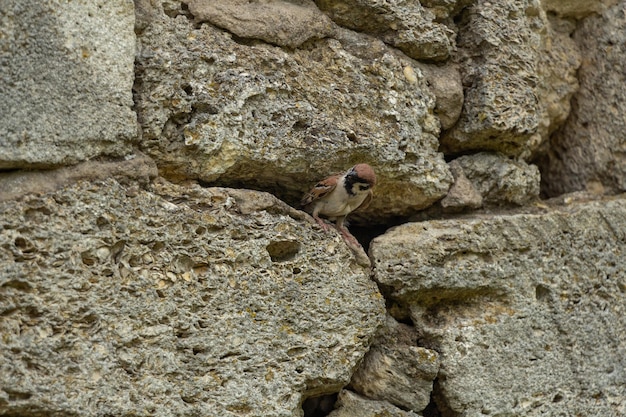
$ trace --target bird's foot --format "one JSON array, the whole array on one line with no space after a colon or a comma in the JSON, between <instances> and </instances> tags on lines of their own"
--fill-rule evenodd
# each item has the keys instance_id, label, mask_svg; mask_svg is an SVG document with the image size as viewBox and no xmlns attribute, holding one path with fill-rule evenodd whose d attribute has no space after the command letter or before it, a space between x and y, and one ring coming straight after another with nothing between
<instances>
[{"instance_id":1,"label":"bird's foot","mask_svg":"<svg viewBox=\"0 0 626 417\"><path fill-rule=\"evenodd\" d=\"M324 232L328 233L330 229L330 227L328 223L327 223L322 219L316 216L314 216L314 218L317 223L322 229Z\"/></svg>"},{"instance_id":2,"label":"bird's foot","mask_svg":"<svg viewBox=\"0 0 626 417\"><path fill-rule=\"evenodd\" d=\"M355 237L351 234L347 228L343 227L339 227L338 230L340 233L342 237L347 244L352 247L361 248L361 245Z\"/></svg>"}]
</instances>

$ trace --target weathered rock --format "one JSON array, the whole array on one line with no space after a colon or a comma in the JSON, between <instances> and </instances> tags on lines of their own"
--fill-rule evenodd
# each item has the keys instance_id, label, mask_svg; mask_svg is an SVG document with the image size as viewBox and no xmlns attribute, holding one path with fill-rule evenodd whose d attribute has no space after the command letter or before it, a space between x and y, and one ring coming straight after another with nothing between
<instances>
[{"instance_id":1,"label":"weathered rock","mask_svg":"<svg viewBox=\"0 0 626 417\"><path fill-rule=\"evenodd\" d=\"M453 51L454 46L452 40L454 33L444 25L434 22L436 16L421 6L420 2L365 0L315 0L319 7L341 26L378 36L388 44L395 46L414 59L441 61L447 59Z\"/></svg>"},{"instance_id":2,"label":"weathered rock","mask_svg":"<svg viewBox=\"0 0 626 417\"><path fill-rule=\"evenodd\" d=\"M516 161L500 154L482 152L477 154L463 156L453 160L458 164L464 175L472 184L482 197L482 201L486 204L497 205L522 205L538 198L540 189L540 172L536 166L522 161Z\"/></svg>"},{"instance_id":3,"label":"weathered rock","mask_svg":"<svg viewBox=\"0 0 626 417\"><path fill-rule=\"evenodd\" d=\"M133 104L132 95L135 44L133 3L129 0L68 2L64 1L5 0L0 11L0 89L2 97L0 103L0 169L44 167L75 163L100 155L120 156L129 153L138 132L136 116L131 108Z\"/></svg>"},{"instance_id":4,"label":"weathered rock","mask_svg":"<svg viewBox=\"0 0 626 417\"><path fill-rule=\"evenodd\" d=\"M442 130L450 129L457 121L461 113L464 99L462 82L458 66L454 64L446 65L430 65L420 64L419 68L423 71L431 90L436 97L435 112L440 121Z\"/></svg>"},{"instance_id":5,"label":"weathered rock","mask_svg":"<svg viewBox=\"0 0 626 417\"><path fill-rule=\"evenodd\" d=\"M404 409L420 412L426 408L429 403L434 381L439 369L439 362L437 352L417 346L417 335L414 329L407 325L401 324L389 316L381 332L374 342L362 363L353 376L350 384L353 389L371 399L384 400Z\"/></svg>"},{"instance_id":6,"label":"weathered rock","mask_svg":"<svg viewBox=\"0 0 626 417\"><path fill-rule=\"evenodd\" d=\"M342 390L339 394L335 410L328 414L328 417L415 417L420 415L410 411L405 411L394 406L384 401L377 401L365 398L348 390Z\"/></svg>"},{"instance_id":7,"label":"weathered rock","mask_svg":"<svg viewBox=\"0 0 626 417\"><path fill-rule=\"evenodd\" d=\"M452 17L456 16L463 8L468 6L474 0L420 0L420 3L425 7L429 9L436 17L437 21L444 21L448 20Z\"/></svg>"},{"instance_id":8,"label":"weathered rock","mask_svg":"<svg viewBox=\"0 0 626 417\"><path fill-rule=\"evenodd\" d=\"M0 414L80 415L205 415L238 416L242 413L269 416L300 416L303 396L335 392L346 384L368 348L369 341L384 319L384 303L366 268L359 267L339 236L327 235L302 220L305 216L268 194L242 190L176 186L163 182L154 183L152 192L120 185L115 181L84 181L51 194L25 196L20 200L0 203L2 218L0 236Z\"/></svg>"},{"instance_id":9,"label":"weathered rock","mask_svg":"<svg viewBox=\"0 0 626 417\"><path fill-rule=\"evenodd\" d=\"M542 0L542 7L546 10L557 14L561 16L579 19L594 13L601 13L607 5L615 4L620 0L596 0L592 1L586 0Z\"/></svg>"},{"instance_id":10,"label":"weathered rock","mask_svg":"<svg viewBox=\"0 0 626 417\"><path fill-rule=\"evenodd\" d=\"M530 137L525 149L519 156L528 160L535 154L542 152L549 140L551 134L563 125L571 110L571 98L579 87L577 75L577 71L580 66L581 59L578 47L571 37L576 24L570 20L558 18L548 14L546 18L545 32L541 37L541 51L538 55L537 69L538 77L537 93L539 100L539 122L537 131Z\"/></svg>"},{"instance_id":11,"label":"weathered rock","mask_svg":"<svg viewBox=\"0 0 626 417\"><path fill-rule=\"evenodd\" d=\"M225 29L241 38L259 39L276 45L297 48L308 40L323 38L333 33L334 27L331 20L317 8L312 0L277 0L266 2L251 2L247 0L187 0L190 11L197 22L208 22L214 25Z\"/></svg>"},{"instance_id":12,"label":"weathered rock","mask_svg":"<svg viewBox=\"0 0 626 417\"><path fill-rule=\"evenodd\" d=\"M126 184L133 184L137 187L146 185L159 174L154 161L138 152L122 162L110 161L103 162L89 161L69 167L65 167L54 170L40 171L19 171L7 173L0 173L0 202L19 198L27 194L40 193L50 193L67 185L81 180L94 181L102 181L108 178L115 178Z\"/></svg>"},{"instance_id":13,"label":"weathered rock","mask_svg":"<svg viewBox=\"0 0 626 417\"><path fill-rule=\"evenodd\" d=\"M322 177L346 169L358 161L373 165L380 182L374 202L362 216L380 219L407 215L431 205L446 194L453 179L442 156L438 151L439 124L433 112L435 101L421 72L410 59L393 52L380 41L362 34L338 28L336 38L311 42L306 48L289 51L266 44L245 45L234 41L231 35L206 24L196 29L186 17L153 19L141 33L136 92L137 107L144 132L142 149L156 160L162 175L176 179L197 178L208 183L268 190L295 205L304 193Z\"/></svg>"},{"instance_id":14,"label":"weathered rock","mask_svg":"<svg viewBox=\"0 0 626 417\"><path fill-rule=\"evenodd\" d=\"M543 214L523 214L507 216L484 216L469 220L434 221L402 225L375 239L369 248L375 265L375 279L386 288L391 299L407 308L423 342L440 352L441 366L434 393L439 409L461 416L490 415L623 415L626 411L626 286L624 282L626 249L626 198L549 209Z\"/></svg>"},{"instance_id":15,"label":"weathered rock","mask_svg":"<svg viewBox=\"0 0 626 417\"><path fill-rule=\"evenodd\" d=\"M524 148L531 135L537 130L539 105L535 87L538 81L536 63L540 40L539 32L544 26L536 0L515 1L509 0L494 2L479 0L464 10L459 26L458 44L465 95L463 110L458 123L441 138L444 152L457 153L472 150L495 150L511 155L519 154Z\"/></svg>"},{"instance_id":16,"label":"weathered rock","mask_svg":"<svg viewBox=\"0 0 626 417\"><path fill-rule=\"evenodd\" d=\"M481 194L476 188L472 182L467 178L459 161L454 160L449 163L450 170L454 177L455 181L445 198L442 199L440 203L442 208L446 211L449 212L461 211L465 209L473 209L480 208L483 203L483 198Z\"/></svg>"},{"instance_id":17,"label":"weathered rock","mask_svg":"<svg viewBox=\"0 0 626 417\"><path fill-rule=\"evenodd\" d=\"M578 73L581 88L574 96L571 115L564 126L552 136L548 152L538 162L542 170L542 189L549 197L568 192L603 187L610 192L623 192L626 188L626 121L626 88L624 82L626 75L626 33L623 29L626 24L626 5L622 0L619 4L608 9L600 16L591 16L583 20L574 34L574 38L581 50L581 54L585 57Z\"/></svg>"}]
</instances>

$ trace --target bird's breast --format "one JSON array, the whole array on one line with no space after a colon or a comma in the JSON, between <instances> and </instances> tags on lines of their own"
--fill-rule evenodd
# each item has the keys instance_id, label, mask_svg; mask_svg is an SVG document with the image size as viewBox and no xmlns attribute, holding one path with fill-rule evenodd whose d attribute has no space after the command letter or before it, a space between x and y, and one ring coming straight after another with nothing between
<instances>
[{"instance_id":1,"label":"bird's breast","mask_svg":"<svg viewBox=\"0 0 626 417\"><path fill-rule=\"evenodd\" d=\"M319 214L328 217L334 217L345 216L359 207L363 203L369 192L360 192L350 196L343 188L337 187L334 191L319 203L320 207Z\"/></svg>"}]
</instances>

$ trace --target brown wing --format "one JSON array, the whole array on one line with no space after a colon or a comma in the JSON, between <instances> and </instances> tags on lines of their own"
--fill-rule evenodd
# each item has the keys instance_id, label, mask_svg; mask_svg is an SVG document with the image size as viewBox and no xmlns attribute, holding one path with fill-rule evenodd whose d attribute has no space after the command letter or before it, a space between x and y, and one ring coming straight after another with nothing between
<instances>
[{"instance_id":1,"label":"brown wing","mask_svg":"<svg viewBox=\"0 0 626 417\"><path fill-rule=\"evenodd\" d=\"M301 205L305 206L321 198L322 198L336 188L337 183L341 175L337 174L327 178L319 182L306 194L304 196L301 201Z\"/></svg>"},{"instance_id":2,"label":"brown wing","mask_svg":"<svg viewBox=\"0 0 626 417\"><path fill-rule=\"evenodd\" d=\"M355 209L355 211L367 208L370 204L373 198L373 193L370 189L370 191L360 206Z\"/></svg>"}]
</instances>

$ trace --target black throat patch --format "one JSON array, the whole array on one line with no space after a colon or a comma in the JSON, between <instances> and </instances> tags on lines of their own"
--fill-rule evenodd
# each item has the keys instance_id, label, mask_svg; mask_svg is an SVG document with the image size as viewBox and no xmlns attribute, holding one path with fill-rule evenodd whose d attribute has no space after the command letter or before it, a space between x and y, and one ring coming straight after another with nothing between
<instances>
[{"instance_id":1,"label":"black throat patch","mask_svg":"<svg viewBox=\"0 0 626 417\"><path fill-rule=\"evenodd\" d=\"M356 195L355 190L355 184L359 184L368 185L360 179L356 174L352 173L346 176L344 182L344 186L348 195L352 196Z\"/></svg>"}]
</instances>

